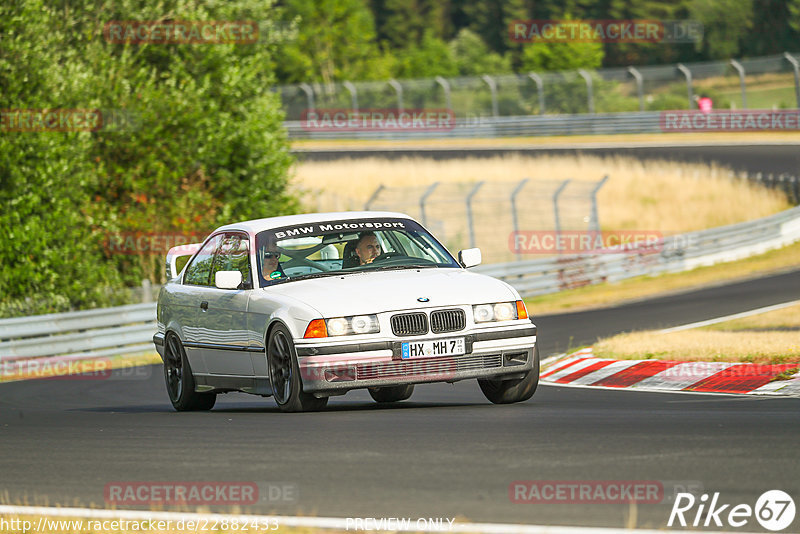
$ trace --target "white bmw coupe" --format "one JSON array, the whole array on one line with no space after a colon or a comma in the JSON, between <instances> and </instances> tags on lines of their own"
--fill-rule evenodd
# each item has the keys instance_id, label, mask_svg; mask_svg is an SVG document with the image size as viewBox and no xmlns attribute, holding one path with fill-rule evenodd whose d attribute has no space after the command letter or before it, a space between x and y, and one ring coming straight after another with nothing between
<instances>
[{"instance_id":1,"label":"white bmw coupe","mask_svg":"<svg viewBox=\"0 0 800 534\"><path fill-rule=\"evenodd\" d=\"M167 391L175 410L208 410L214 406L217 394L235 391L274 397L280 409L287 412L320 410L330 397L365 387L376 402L396 402L410 398L416 384L477 379L483 393L492 403L513 403L530 399L538 384L539 366L536 330L517 291L502 281L466 270L482 261L479 249L461 250L456 260L427 230L406 214L387 212L345 212L286 216L248 221L219 227L203 243L173 248L167 255L167 279L158 299L158 331L153 341L163 360ZM178 273L177 267L180 256L191 256Z\"/></svg>"}]
</instances>

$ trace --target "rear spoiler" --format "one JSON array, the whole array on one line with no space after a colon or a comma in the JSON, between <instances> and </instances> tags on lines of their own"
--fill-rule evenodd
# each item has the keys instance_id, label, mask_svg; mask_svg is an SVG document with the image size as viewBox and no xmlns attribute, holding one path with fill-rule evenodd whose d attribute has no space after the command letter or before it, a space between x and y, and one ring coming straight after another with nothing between
<instances>
[{"instance_id":1,"label":"rear spoiler","mask_svg":"<svg viewBox=\"0 0 800 534\"><path fill-rule=\"evenodd\" d=\"M177 259L184 256L192 256L199 250L203 243L191 243L176 246L169 249L166 256L165 267L166 279L170 280L178 276L179 272L177 268Z\"/></svg>"}]
</instances>

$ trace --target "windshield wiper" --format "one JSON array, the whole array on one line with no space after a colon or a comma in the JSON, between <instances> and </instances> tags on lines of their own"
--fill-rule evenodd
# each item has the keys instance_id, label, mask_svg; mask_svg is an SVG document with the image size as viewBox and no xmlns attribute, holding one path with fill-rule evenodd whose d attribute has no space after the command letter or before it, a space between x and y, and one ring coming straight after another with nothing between
<instances>
[{"instance_id":1,"label":"windshield wiper","mask_svg":"<svg viewBox=\"0 0 800 534\"><path fill-rule=\"evenodd\" d=\"M355 271L338 270L334 271L327 271L315 273L311 273L277 279L278 282L285 282L310 279L347 274L352 274L359 271Z\"/></svg>"},{"instance_id":2,"label":"windshield wiper","mask_svg":"<svg viewBox=\"0 0 800 534\"><path fill-rule=\"evenodd\" d=\"M437 264L405 264L401 265L387 266L373 268L367 270L375 271L398 270L407 269L430 268L437 268Z\"/></svg>"}]
</instances>

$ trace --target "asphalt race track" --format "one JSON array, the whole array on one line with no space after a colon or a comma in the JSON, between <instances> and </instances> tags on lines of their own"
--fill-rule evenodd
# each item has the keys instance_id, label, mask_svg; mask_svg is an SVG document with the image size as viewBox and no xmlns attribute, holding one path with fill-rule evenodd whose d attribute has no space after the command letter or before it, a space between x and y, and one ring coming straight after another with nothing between
<instances>
[{"instance_id":1,"label":"asphalt race track","mask_svg":"<svg viewBox=\"0 0 800 534\"><path fill-rule=\"evenodd\" d=\"M780 489L797 498L800 487L800 400L600 390L544 386L526 403L501 407L488 404L473 381L449 385L418 386L413 398L394 407L378 407L363 391L332 399L325 413L279 414L272 400L239 395L222 396L212 413L175 413L169 404L159 366L150 366L102 380L63 379L0 384L0 500L13 504L104 506L105 484L124 481L253 481L263 487L292 487L297 494L240 507L242 512L351 517L456 517L473 521L562 525L666 527L673 488L686 486L720 494L720 502L753 505L765 490ZM625 330L673 326L800 298L800 269L789 273L600 310L538 317L543 356L603 335ZM666 489L659 504L535 504L510 502L509 485L517 480L560 481L660 481ZM752 518L744 531L761 530ZM800 518L786 531L797 532ZM230 511L230 507L210 507L212 511Z\"/></svg>"},{"instance_id":2,"label":"asphalt race track","mask_svg":"<svg viewBox=\"0 0 800 534\"><path fill-rule=\"evenodd\" d=\"M705 163L716 162L739 171L771 173L797 176L800 172L800 146L796 143L759 144L727 143L662 146L643 144L635 147L630 143L615 143L611 135L609 143L594 143L579 147L571 146L528 146L451 148L432 146L417 148L375 149L341 148L333 149L293 150L300 160L325 161L349 158L380 157L384 158L423 157L435 159L454 159L494 157L507 154L518 154L530 156L547 155L568 155L582 154L602 157L617 156L627 156L643 160L668 160Z\"/></svg>"}]
</instances>

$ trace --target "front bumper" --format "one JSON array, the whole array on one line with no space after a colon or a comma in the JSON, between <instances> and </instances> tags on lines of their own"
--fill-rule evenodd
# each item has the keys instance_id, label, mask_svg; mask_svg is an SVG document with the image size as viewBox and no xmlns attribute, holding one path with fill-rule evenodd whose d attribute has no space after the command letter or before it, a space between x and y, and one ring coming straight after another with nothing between
<instances>
[{"instance_id":1,"label":"front bumper","mask_svg":"<svg viewBox=\"0 0 800 534\"><path fill-rule=\"evenodd\" d=\"M340 394L352 389L436 382L451 382L475 378L512 378L523 375L534 368L534 361L536 338L536 326L527 326L520 328L454 333L444 337L465 337L466 354L456 356L443 356L402 359L402 341L389 341L316 346L298 342L297 347L298 361L304 391L319 394ZM417 341L437 339L429 337Z\"/></svg>"}]
</instances>

